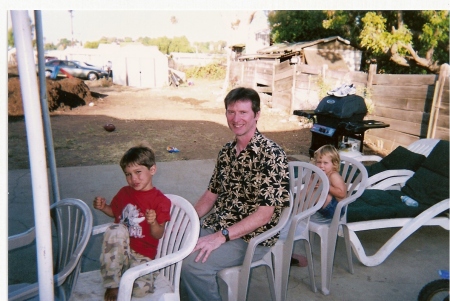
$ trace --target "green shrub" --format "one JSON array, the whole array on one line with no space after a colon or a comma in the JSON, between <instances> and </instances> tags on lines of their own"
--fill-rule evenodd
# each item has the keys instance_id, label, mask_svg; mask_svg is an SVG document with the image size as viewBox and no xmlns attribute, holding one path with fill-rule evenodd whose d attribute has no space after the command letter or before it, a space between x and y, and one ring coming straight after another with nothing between
<instances>
[{"instance_id":1,"label":"green shrub","mask_svg":"<svg viewBox=\"0 0 450 301\"><path fill-rule=\"evenodd\" d=\"M212 63L204 66L194 67L189 68L185 71L186 75L186 78L200 78L217 80L220 79L224 79L226 74L226 67L217 63Z\"/></svg>"}]
</instances>

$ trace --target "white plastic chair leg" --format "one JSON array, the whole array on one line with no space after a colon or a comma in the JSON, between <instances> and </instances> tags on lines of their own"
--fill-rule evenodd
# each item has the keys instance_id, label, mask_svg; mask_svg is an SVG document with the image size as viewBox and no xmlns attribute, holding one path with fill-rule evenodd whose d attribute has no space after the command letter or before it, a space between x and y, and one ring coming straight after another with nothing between
<instances>
[{"instance_id":1,"label":"white plastic chair leg","mask_svg":"<svg viewBox=\"0 0 450 301\"><path fill-rule=\"evenodd\" d=\"M345 240L346 249L348 265L348 269L351 274L354 274L353 260L352 255L352 246L350 240L350 236L348 227L345 225L343 225L344 236Z\"/></svg>"},{"instance_id":2,"label":"white plastic chair leg","mask_svg":"<svg viewBox=\"0 0 450 301\"><path fill-rule=\"evenodd\" d=\"M267 276L268 277L270 294L271 294L271 300L277 300L276 297L275 289L274 276L274 272L270 266L266 265L265 267Z\"/></svg>"},{"instance_id":3,"label":"white plastic chair leg","mask_svg":"<svg viewBox=\"0 0 450 301\"><path fill-rule=\"evenodd\" d=\"M325 235L326 237L319 235L320 237L321 260L321 290L324 295L329 295L330 291L329 289L328 272L328 257L329 259L328 251L330 248L327 243L328 243L328 235Z\"/></svg>"},{"instance_id":4,"label":"white plastic chair leg","mask_svg":"<svg viewBox=\"0 0 450 301\"><path fill-rule=\"evenodd\" d=\"M239 269L239 267L234 267L236 268L231 268L225 269L219 272L220 273L220 277L219 278L226 284L227 296L227 301L238 301L237 294L237 290L239 283L239 273L237 269ZM233 270L236 269L236 271Z\"/></svg>"},{"instance_id":5,"label":"white plastic chair leg","mask_svg":"<svg viewBox=\"0 0 450 301\"><path fill-rule=\"evenodd\" d=\"M306 256L307 257L309 274L310 282L310 286L312 291L316 293L317 292L317 288L315 283L314 272L314 266L312 254L311 245L309 242L309 241L304 240Z\"/></svg>"}]
</instances>

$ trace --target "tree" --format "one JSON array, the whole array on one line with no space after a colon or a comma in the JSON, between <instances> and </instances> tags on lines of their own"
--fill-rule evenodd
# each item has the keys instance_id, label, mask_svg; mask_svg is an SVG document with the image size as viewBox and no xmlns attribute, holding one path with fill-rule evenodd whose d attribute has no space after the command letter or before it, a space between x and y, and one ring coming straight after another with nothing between
<instances>
[{"instance_id":1,"label":"tree","mask_svg":"<svg viewBox=\"0 0 450 301\"><path fill-rule=\"evenodd\" d=\"M157 46L158 48L162 53L169 54L169 49L171 42L172 41L168 38L164 36L165 37L153 38L146 37L142 38L139 38L139 41L144 45L153 46Z\"/></svg>"},{"instance_id":2,"label":"tree","mask_svg":"<svg viewBox=\"0 0 450 301\"><path fill-rule=\"evenodd\" d=\"M327 13L324 11L307 11L301 10L289 11L285 10L283 11L273 11L269 12L268 17L269 24L271 31L272 40L276 43L287 42L294 42L309 41L330 36L337 35L336 29L324 28L321 22L327 18Z\"/></svg>"},{"instance_id":3,"label":"tree","mask_svg":"<svg viewBox=\"0 0 450 301\"><path fill-rule=\"evenodd\" d=\"M61 38L63 39L60 39L58 44L58 48L66 49L67 47L71 45L72 42L69 40L65 38Z\"/></svg>"},{"instance_id":4,"label":"tree","mask_svg":"<svg viewBox=\"0 0 450 301\"><path fill-rule=\"evenodd\" d=\"M100 43L98 42L100 41L87 41L85 42L83 47L86 48L93 49L97 49Z\"/></svg>"},{"instance_id":5,"label":"tree","mask_svg":"<svg viewBox=\"0 0 450 301\"><path fill-rule=\"evenodd\" d=\"M337 35L349 40L354 46L365 50L365 59L363 63L377 62L379 71L390 73L439 73L440 64L449 62L449 33L448 28L449 20L448 11L382 11L378 12L370 11L313 11L309 12L273 11L269 15L269 21L272 31L272 37L275 42L287 41L291 42L306 41ZM321 25L325 31L318 28L317 24ZM302 18L301 22L295 18Z\"/></svg>"},{"instance_id":6,"label":"tree","mask_svg":"<svg viewBox=\"0 0 450 301\"><path fill-rule=\"evenodd\" d=\"M190 53L194 52L193 48L191 47L189 42L187 38L184 36L180 36L182 37L174 37L171 41L170 45L169 46L168 53L175 52L186 52Z\"/></svg>"},{"instance_id":7,"label":"tree","mask_svg":"<svg viewBox=\"0 0 450 301\"><path fill-rule=\"evenodd\" d=\"M172 39L170 39L165 36L164 37L154 38L144 37L137 40L144 45L153 46L157 46L159 51L163 53L168 54L172 52L187 52L191 53L194 52L188 40L185 36L179 37L175 37Z\"/></svg>"},{"instance_id":8,"label":"tree","mask_svg":"<svg viewBox=\"0 0 450 301\"><path fill-rule=\"evenodd\" d=\"M395 63L401 66L408 67L412 67L416 66L432 73L439 73L440 67L439 60L448 62L448 43L449 39L448 24L449 24L448 11L426 11L416 12L414 15L423 22L421 28L410 29L406 24L403 11L397 12L397 26L392 26L390 30L386 29L387 18L373 12L368 12L363 19L364 27L361 33L361 46L373 51L374 55L387 55ZM411 22L412 26L417 26L417 23Z\"/></svg>"},{"instance_id":9,"label":"tree","mask_svg":"<svg viewBox=\"0 0 450 301\"><path fill-rule=\"evenodd\" d=\"M45 43L44 46L44 50L55 50L57 49L56 45L55 45L52 43Z\"/></svg>"},{"instance_id":10,"label":"tree","mask_svg":"<svg viewBox=\"0 0 450 301\"><path fill-rule=\"evenodd\" d=\"M11 28L9 29L8 30L7 36L8 46L13 47L15 46L14 40L14 36L13 29Z\"/></svg>"}]
</instances>

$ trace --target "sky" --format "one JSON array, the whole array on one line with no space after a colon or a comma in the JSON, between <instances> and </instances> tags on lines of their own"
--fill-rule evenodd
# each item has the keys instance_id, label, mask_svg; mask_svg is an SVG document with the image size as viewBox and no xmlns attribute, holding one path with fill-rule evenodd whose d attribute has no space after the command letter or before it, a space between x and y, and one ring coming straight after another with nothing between
<instances>
[{"instance_id":1,"label":"sky","mask_svg":"<svg viewBox=\"0 0 450 301\"><path fill-rule=\"evenodd\" d=\"M228 40L232 34L231 21L248 15L248 11L182 11L152 10L72 10L72 19L69 10L41 10L43 32L45 39L45 43L52 43L56 45L61 38L72 39L72 27L73 29L73 39L84 42L89 41L97 41L104 37L114 37L121 38L130 37L134 40L140 37L156 38L165 36L171 38L178 36L186 36L190 42L200 42ZM178 20L175 25L170 22L173 15ZM31 10L30 15L34 19Z\"/></svg>"},{"instance_id":2,"label":"sky","mask_svg":"<svg viewBox=\"0 0 450 301\"><path fill-rule=\"evenodd\" d=\"M367 0L337 0L307 1L303 0L251 1L220 1L209 0L169 1L162 3L154 3L150 0L146 1L134 0L82 1L71 2L72 18L67 5L55 4L53 0L20 1L20 5L13 1L7 0L5 5L6 9L40 9L42 13L43 27L45 42L57 44L60 38L72 39L73 28L73 39L84 42L89 41L97 41L104 37L131 38L135 39L146 36L152 38L163 37L186 36L190 42L201 42L225 40L231 40L233 33L229 22L238 18L245 19L249 11L269 9L385 9L431 9L435 8L446 9L450 8L448 0L433 0L433 5L421 3L421 8L418 3L413 4L408 0L380 0L376 2ZM175 16L178 22L174 24L170 23L171 16ZM12 27L9 14L7 14L8 28Z\"/></svg>"}]
</instances>

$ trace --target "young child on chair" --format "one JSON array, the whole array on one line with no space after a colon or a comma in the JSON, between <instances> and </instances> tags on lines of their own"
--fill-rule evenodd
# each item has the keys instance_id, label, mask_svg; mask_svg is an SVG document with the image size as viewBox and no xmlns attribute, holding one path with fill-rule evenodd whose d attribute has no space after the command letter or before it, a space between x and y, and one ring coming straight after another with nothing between
<instances>
[{"instance_id":1,"label":"young child on chair","mask_svg":"<svg viewBox=\"0 0 450 301\"><path fill-rule=\"evenodd\" d=\"M340 166L340 158L339 154L337 150L334 146L330 145L324 145L315 151L314 156L314 161L315 165L325 172L329 180L329 192L325 202L321 209L317 211L326 218L333 218L334 213L337 205L339 201L346 197L347 190L346 185L342 177L339 172Z\"/></svg>"},{"instance_id":2,"label":"young child on chair","mask_svg":"<svg viewBox=\"0 0 450 301\"><path fill-rule=\"evenodd\" d=\"M329 180L329 191L325 203L318 211L323 217L331 219L333 216L339 201L345 198L347 192L345 183L339 172L340 164L340 157L336 148L331 145L325 145L314 151L314 164L322 170L327 176ZM291 265L297 265L301 267L307 266L307 260L303 255L297 254L293 254L291 261Z\"/></svg>"},{"instance_id":3,"label":"young child on chair","mask_svg":"<svg viewBox=\"0 0 450 301\"><path fill-rule=\"evenodd\" d=\"M104 234L100 259L101 265L100 269L106 291L104 297L105 301L117 301L120 280L123 273L130 268L152 260L156 255L159 239L163 236L166 222L170 220L170 214L171 202L163 193L153 186L152 179L157 171L154 152L148 146L140 145L129 149L121 158L120 165L125 175L128 186L122 187L108 205L104 197L96 196L93 202L93 207L114 218L114 223L108 228ZM136 279L133 289L133 296L142 297L154 291L154 280L157 275L149 274Z\"/></svg>"}]
</instances>

